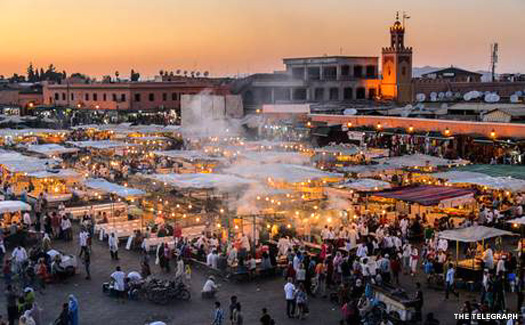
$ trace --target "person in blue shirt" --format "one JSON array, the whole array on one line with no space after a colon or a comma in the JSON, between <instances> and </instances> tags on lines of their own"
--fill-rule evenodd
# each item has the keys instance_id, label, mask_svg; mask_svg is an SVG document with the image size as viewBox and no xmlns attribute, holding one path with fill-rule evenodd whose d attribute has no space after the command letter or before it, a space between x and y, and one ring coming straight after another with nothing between
<instances>
[{"instance_id":1,"label":"person in blue shirt","mask_svg":"<svg viewBox=\"0 0 525 325\"><path fill-rule=\"evenodd\" d=\"M459 293L455 291L454 280L455 275L455 271L454 267L452 263L450 263L448 269L446 273L445 283L446 287L445 294L445 299L448 299L449 293L450 292L452 292L459 300Z\"/></svg>"},{"instance_id":2,"label":"person in blue shirt","mask_svg":"<svg viewBox=\"0 0 525 325\"><path fill-rule=\"evenodd\" d=\"M221 306L220 302L216 301L215 304L215 309L213 315L213 320L211 324L214 325L223 325L224 323L224 311L219 307Z\"/></svg>"}]
</instances>

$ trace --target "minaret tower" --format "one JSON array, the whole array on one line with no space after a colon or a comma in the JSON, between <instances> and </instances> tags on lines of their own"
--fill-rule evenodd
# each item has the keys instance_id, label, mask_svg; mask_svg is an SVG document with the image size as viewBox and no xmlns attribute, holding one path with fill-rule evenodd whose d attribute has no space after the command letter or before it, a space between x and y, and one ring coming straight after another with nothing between
<instances>
[{"instance_id":1,"label":"minaret tower","mask_svg":"<svg viewBox=\"0 0 525 325\"><path fill-rule=\"evenodd\" d=\"M390 46L382 49L382 70L381 93L382 97L386 99L392 99L401 102L410 102L412 97L411 94L412 68L412 48L404 46L405 26L399 21L399 11L396 15L396 20L390 28L390 33L391 37Z\"/></svg>"}]
</instances>

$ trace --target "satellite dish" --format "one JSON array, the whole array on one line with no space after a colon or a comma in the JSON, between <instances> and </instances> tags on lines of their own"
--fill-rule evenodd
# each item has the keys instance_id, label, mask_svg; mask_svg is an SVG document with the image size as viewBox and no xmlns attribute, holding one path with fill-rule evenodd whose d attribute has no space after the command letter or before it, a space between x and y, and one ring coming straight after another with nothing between
<instances>
[{"instance_id":1,"label":"satellite dish","mask_svg":"<svg viewBox=\"0 0 525 325\"><path fill-rule=\"evenodd\" d=\"M418 93L416 96L416 100L419 102L424 102L426 98L426 95L423 93Z\"/></svg>"},{"instance_id":2,"label":"satellite dish","mask_svg":"<svg viewBox=\"0 0 525 325\"><path fill-rule=\"evenodd\" d=\"M343 115L353 115L357 114L357 110L353 108L349 108L351 109L346 109L343 111Z\"/></svg>"},{"instance_id":3,"label":"satellite dish","mask_svg":"<svg viewBox=\"0 0 525 325\"><path fill-rule=\"evenodd\" d=\"M517 94L514 94L510 96L510 102L513 103L517 103L519 102L519 98Z\"/></svg>"},{"instance_id":4,"label":"satellite dish","mask_svg":"<svg viewBox=\"0 0 525 325\"><path fill-rule=\"evenodd\" d=\"M433 103L434 102L437 100L437 94L436 92L432 92L430 95L430 99Z\"/></svg>"},{"instance_id":5,"label":"satellite dish","mask_svg":"<svg viewBox=\"0 0 525 325\"><path fill-rule=\"evenodd\" d=\"M456 92L454 95L455 98L457 99L461 99L462 97L462 96L461 92Z\"/></svg>"},{"instance_id":6,"label":"satellite dish","mask_svg":"<svg viewBox=\"0 0 525 325\"><path fill-rule=\"evenodd\" d=\"M515 94L518 96L523 96L523 92L521 91L517 91Z\"/></svg>"},{"instance_id":7,"label":"satellite dish","mask_svg":"<svg viewBox=\"0 0 525 325\"><path fill-rule=\"evenodd\" d=\"M489 93L484 96L484 101L488 103L494 103L499 102L500 98L500 96L494 93Z\"/></svg>"},{"instance_id":8,"label":"satellite dish","mask_svg":"<svg viewBox=\"0 0 525 325\"><path fill-rule=\"evenodd\" d=\"M452 98L453 96L453 92L451 91L447 91L445 94L446 97L448 98Z\"/></svg>"},{"instance_id":9,"label":"satellite dish","mask_svg":"<svg viewBox=\"0 0 525 325\"><path fill-rule=\"evenodd\" d=\"M445 98L445 93L443 92L439 92L438 97L441 101L442 100Z\"/></svg>"}]
</instances>

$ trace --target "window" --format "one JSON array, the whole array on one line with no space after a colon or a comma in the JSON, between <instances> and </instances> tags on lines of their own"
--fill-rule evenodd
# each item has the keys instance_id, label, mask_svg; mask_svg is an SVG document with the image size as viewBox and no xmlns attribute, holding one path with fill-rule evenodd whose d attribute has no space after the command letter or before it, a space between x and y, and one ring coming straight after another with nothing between
<instances>
[{"instance_id":1,"label":"window","mask_svg":"<svg viewBox=\"0 0 525 325\"><path fill-rule=\"evenodd\" d=\"M103 95L103 100L104 102L107 101L107 95L105 92Z\"/></svg>"},{"instance_id":2,"label":"window","mask_svg":"<svg viewBox=\"0 0 525 325\"><path fill-rule=\"evenodd\" d=\"M89 101L89 95L87 92L85 95L85 100L88 101Z\"/></svg>"},{"instance_id":3,"label":"window","mask_svg":"<svg viewBox=\"0 0 525 325\"><path fill-rule=\"evenodd\" d=\"M406 67L402 67L402 72L401 70L402 76L405 76L406 74L406 69L407 71Z\"/></svg>"},{"instance_id":4,"label":"window","mask_svg":"<svg viewBox=\"0 0 525 325\"><path fill-rule=\"evenodd\" d=\"M70 96L71 100L74 100L75 96L74 98L74 93L71 93Z\"/></svg>"},{"instance_id":5,"label":"window","mask_svg":"<svg viewBox=\"0 0 525 325\"><path fill-rule=\"evenodd\" d=\"M121 100L122 102L126 101L126 94L121 94Z\"/></svg>"},{"instance_id":6,"label":"window","mask_svg":"<svg viewBox=\"0 0 525 325\"><path fill-rule=\"evenodd\" d=\"M115 103L117 100L117 96L114 92L112 95L112 99Z\"/></svg>"},{"instance_id":7,"label":"window","mask_svg":"<svg viewBox=\"0 0 525 325\"><path fill-rule=\"evenodd\" d=\"M167 93L163 93L162 95L162 99L163 101L167 101Z\"/></svg>"},{"instance_id":8,"label":"window","mask_svg":"<svg viewBox=\"0 0 525 325\"><path fill-rule=\"evenodd\" d=\"M154 93L149 93L148 97L149 99L149 101L154 101L155 99Z\"/></svg>"},{"instance_id":9,"label":"window","mask_svg":"<svg viewBox=\"0 0 525 325\"><path fill-rule=\"evenodd\" d=\"M64 100L65 102L66 98L66 93L62 93L62 100Z\"/></svg>"},{"instance_id":10,"label":"window","mask_svg":"<svg viewBox=\"0 0 525 325\"><path fill-rule=\"evenodd\" d=\"M54 96L55 100L59 100L59 93L55 93Z\"/></svg>"},{"instance_id":11,"label":"window","mask_svg":"<svg viewBox=\"0 0 525 325\"><path fill-rule=\"evenodd\" d=\"M309 67L308 70L308 79L311 80L320 80L320 67Z\"/></svg>"},{"instance_id":12,"label":"window","mask_svg":"<svg viewBox=\"0 0 525 325\"><path fill-rule=\"evenodd\" d=\"M295 67L297 68L292 68L292 76L295 78L300 79L304 79L305 75L305 69L301 67Z\"/></svg>"},{"instance_id":13,"label":"window","mask_svg":"<svg viewBox=\"0 0 525 325\"><path fill-rule=\"evenodd\" d=\"M315 88L314 93L314 99L317 101L323 101L324 99L324 88Z\"/></svg>"},{"instance_id":14,"label":"window","mask_svg":"<svg viewBox=\"0 0 525 325\"><path fill-rule=\"evenodd\" d=\"M290 89L288 88L275 88L274 91L274 97L275 101L289 101L290 99Z\"/></svg>"},{"instance_id":15,"label":"window","mask_svg":"<svg viewBox=\"0 0 525 325\"><path fill-rule=\"evenodd\" d=\"M343 92L343 96L344 100L352 100L353 98L353 89L349 87L348 88L344 88Z\"/></svg>"},{"instance_id":16,"label":"window","mask_svg":"<svg viewBox=\"0 0 525 325\"><path fill-rule=\"evenodd\" d=\"M334 66L327 66L329 67L324 67L323 72L323 79L326 80L336 80L337 76L337 68Z\"/></svg>"},{"instance_id":17,"label":"window","mask_svg":"<svg viewBox=\"0 0 525 325\"><path fill-rule=\"evenodd\" d=\"M339 100L339 89L337 88L330 88L329 93L329 99L333 101L334 100Z\"/></svg>"},{"instance_id":18,"label":"window","mask_svg":"<svg viewBox=\"0 0 525 325\"><path fill-rule=\"evenodd\" d=\"M362 78L363 76L363 66L359 65L355 65L354 68L354 77L358 78Z\"/></svg>"},{"instance_id":19,"label":"window","mask_svg":"<svg viewBox=\"0 0 525 325\"><path fill-rule=\"evenodd\" d=\"M376 76L376 67L372 65L368 65L367 67L366 65L366 77L369 78L375 78Z\"/></svg>"},{"instance_id":20,"label":"window","mask_svg":"<svg viewBox=\"0 0 525 325\"><path fill-rule=\"evenodd\" d=\"M348 65L342 65L341 68L341 75L344 76L349 76L350 74L350 66Z\"/></svg>"},{"instance_id":21,"label":"window","mask_svg":"<svg viewBox=\"0 0 525 325\"><path fill-rule=\"evenodd\" d=\"M307 92L305 88L298 88L293 90L293 100L300 100L298 101L306 100L307 96Z\"/></svg>"},{"instance_id":22,"label":"window","mask_svg":"<svg viewBox=\"0 0 525 325\"><path fill-rule=\"evenodd\" d=\"M359 88L357 88L356 95L356 99L365 99L366 97L366 92L365 88L361 87Z\"/></svg>"},{"instance_id":23,"label":"window","mask_svg":"<svg viewBox=\"0 0 525 325\"><path fill-rule=\"evenodd\" d=\"M376 96L376 89L374 88L370 88L369 91L369 99L374 99Z\"/></svg>"},{"instance_id":24,"label":"window","mask_svg":"<svg viewBox=\"0 0 525 325\"><path fill-rule=\"evenodd\" d=\"M176 101L178 99L177 96L177 92L176 94L175 92L171 94L172 101Z\"/></svg>"},{"instance_id":25,"label":"window","mask_svg":"<svg viewBox=\"0 0 525 325\"><path fill-rule=\"evenodd\" d=\"M96 101L98 100L98 94L97 93L93 93L93 100Z\"/></svg>"},{"instance_id":26,"label":"window","mask_svg":"<svg viewBox=\"0 0 525 325\"><path fill-rule=\"evenodd\" d=\"M141 95L140 93L136 93L134 96L134 101L136 102L140 102L141 100Z\"/></svg>"}]
</instances>

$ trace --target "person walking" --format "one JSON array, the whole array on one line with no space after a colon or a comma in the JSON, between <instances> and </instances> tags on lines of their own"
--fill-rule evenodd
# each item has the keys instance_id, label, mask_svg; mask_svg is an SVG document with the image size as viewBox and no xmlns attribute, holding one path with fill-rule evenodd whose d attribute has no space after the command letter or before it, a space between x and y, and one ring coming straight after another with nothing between
<instances>
[{"instance_id":1,"label":"person walking","mask_svg":"<svg viewBox=\"0 0 525 325\"><path fill-rule=\"evenodd\" d=\"M112 260L119 260L118 255L118 239L116 238L114 233L111 233L111 234L108 239L108 243L111 257Z\"/></svg>"},{"instance_id":2,"label":"person walking","mask_svg":"<svg viewBox=\"0 0 525 325\"><path fill-rule=\"evenodd\" d=\"M423 293L422 288L421 290L421 285L418 281L416 284L416 291L414 299L415 315L414 317L416 321L421 322L422 320L422 310L424 302Z\"/></svg>"},{"instance_id":3,"label":"person walking","mask_svg":"<svg viewBox=\"0 0 525 325\"><path fill-rule=\"evenodd\" d=\"M285 296L286 302L286 311L287 315L289 318L293 318L295 314L295 293L296 289L294 284L292 282L292 278L288 278L288 280L284 287Z\"/></svg>"},{"instance_id":4,"label":"person walking","mask_svg":"<svg viewBox=\"0 0 525 325\"><path fill-rule=\"evenodd\" d=\"M268 312L267 308L262 308L262 315L260 318L260 324L263 325L274 325L275 323L275 322L271 317Z\"/></svg>"},{"instance_id":5,"label":"person walking","mask_svg":"<svg viewBox=\"0 0 525 325\"><path fill-rule=\"evenodd\" d=\"M234 313L236 309L239 304L238 299L237 301L237 296L234 295L230 297L229 314L230 321L233 325L234 321L233 320L234 316Z\"/></svg>"},{"instance_id":6,"label":"person walking","mask_svg":"<svg viewBox=\"0 0 525 325\"><path fill-rule=\"evenodd\" d=\"M445 294L445 300L447 300L449 296L449 292L452 292L459 300L459 293L455 291L454 280L455 275L455 271L454 267L452 263L450 263L448 269L446 273L445 283L446 287Z\"/></svg>"},{"instance_id":7,"label":"person walking","mask_svg":"<svg viewBox=\"0 0 525 325\"><path fill-rule=\"evenodd\" d=\"M90 280L91 279L90 272L90 254L89 250L85 250L82 256L82 261L84 265L86 273L86 280Z\"/></svg>"},{"instance_id":8,"label":"person walking","mask_svg":"<svg viewBox=\"0 0 525 325\"><path fill-rule=\"evenodd\" d=\"M7 288L6 293L7 311L8 317L8 321L9 325L14 325L18 315L17 302L18 298L11 285L8 285Z\"/></svg>"},{"instance_id":9,"label":"person walking","mask_svg":"<svg viewBox=\"0 0 525 325\"><path fill-rule=\"evenodd\" d=\"M220 302L216 301L215 304L215 309L213 315L213 320L211 324L212 325L223 325L224 323L224 312L221 308L221 306Z\"/></svg>"}]
</instances>

